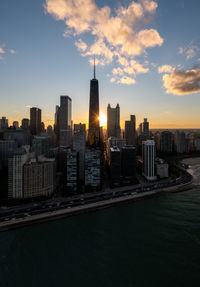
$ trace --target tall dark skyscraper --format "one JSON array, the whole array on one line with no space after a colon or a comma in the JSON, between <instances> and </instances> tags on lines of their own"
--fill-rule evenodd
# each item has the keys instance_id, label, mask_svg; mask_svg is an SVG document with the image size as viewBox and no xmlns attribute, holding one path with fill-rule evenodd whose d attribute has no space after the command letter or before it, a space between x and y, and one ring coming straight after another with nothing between
<instances>
[{"instance_id":1,"label":"tall dark skyscraper","mask_svg":"<svg viewBox=\"0 0 200 287\"><path fill-rule=\"evenodd\" d=\"M136 120L135 115L131 115L129 121L125 121L125 137L127 145L131 145L135 146L136 144L136 131L135 127L136 125Z\"/></svg>"},{"instance_id":2,"label":"tall dark skyscraper","mask_svg":"<svg viewBox=\"0 0 200 287\"><path fill-rule=\"evenodd\" d=\"M36 107L32 107L31 109L30 107L30 130L32 134L33 135L37 135L41 133L41 109L40 109Z\"/></svg>"},{"instance_id":3,"label":"tall dark skyscraper","mask_svg":"<svg viewBox=\"0 0 200 287\"><path fill-rule=\"evenodd\" d=\"M60 131L59 136L60 146L66 147L70 147L71 146L72 136L72 111L71 113L72 107L72 101L70 97L68 96L63 96L65 95L61 96L60 97L59 119L59 127Z\"/></svg>"},{"instance_id":4,"label":"tall dark skyscraper","mask_svg":"<svg viewBox=\"0 0 200 287\"><path fill-rule=\"evenodd\" d=\"M95 57L94 60L94 77L90 82L90 94L89 113L89 126L88 137L89 145L92 146L98 146L100 139L99 117L99 91L98 80L96 79L95 70Z\"/></svg>"},{"instance_id":5,"label":"tall dark skyscraper","mask_svg":"<svg viewBox=\"0 0 200 287\"><path fill-rule=\"evenodd\" d=\"M116 107L117 108L111 108L110 104L108 104L107 111L107 134L108 138L112 136L113 137L119 138L121 137L120 120L120 108L118 103Z\"/></svg>"}]
</instances>

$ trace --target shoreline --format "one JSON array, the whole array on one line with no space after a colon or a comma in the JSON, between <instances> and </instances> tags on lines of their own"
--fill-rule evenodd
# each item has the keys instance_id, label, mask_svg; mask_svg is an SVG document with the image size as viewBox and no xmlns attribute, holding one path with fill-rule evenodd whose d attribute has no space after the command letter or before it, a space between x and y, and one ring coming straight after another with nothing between
<instances>
[{"instance_id":1,"label":"shoreline","mask_svg":"<svg viewBox=\"0 0 200 287\"><path fill-rule=\"evenodd\" d=\"M55 211L47 212L31 216L31 217L20 218L13 221L0 222L0 231L6 231L22 227L29 226L35 224L43 223L57 220L77 215L86 213L93 212L107 208L121 205L126 204L144 199L146 199L163 194L171 193L175 193L184 191L189 190L195 187L192 179L191 181L187 183L155 190L138 193L133 195L129 195L118 197L113 199L109 199L95 202L96 203L90 203L83 205L76 206L76 207L60 209Z\"/></svg>"}]
</instances>

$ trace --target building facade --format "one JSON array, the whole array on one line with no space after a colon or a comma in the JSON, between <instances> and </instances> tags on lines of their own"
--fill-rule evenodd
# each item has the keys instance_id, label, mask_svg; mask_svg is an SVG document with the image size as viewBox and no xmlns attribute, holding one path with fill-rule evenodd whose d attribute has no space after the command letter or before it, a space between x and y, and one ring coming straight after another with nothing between
<instances>
[{"instance_id":1,"label":"building facade","mask_svg":"<svg viewBox=\"0 0 200 287\"><path fill-rule=\"evenodd\" d=\"M90 150L86 150L85 155L85 184L86 188L91 188L92 190L96 190L100 189L101 183L101 154L100 150L92 149Z\"/></svg>"},{"instance_id":2,"label":"building facade","mask_svg":"<svg viewBox=\"0 0 200 287\"><path fill-rule=\"evenodd\" d=\"M117 108L112 108L109 103L107 109L107 136L108 138L111 137L121 138L120 118L120 108L118 103L116 107Z\"/></svg>"},{"instance_id":3,"label":"building facade","mask_svg":"<svg viewBox=\"0 0 200 287\"><path fill-rule=\"evenodd\" d=\"M65 147L70 147L72 143L72 125L71 127L72 121L72 101L70 97L68 96L60 96L60 100L59 119L59 140L60 146Z\"/></svg>"},{"instance_id":4,"label":"building facade","mask_svg":"<svg viewBox=\"0 0 200 287\"><path fill-rule=\"evenodd\" d=\"M136 144L136 120L135 115L131 115L129 121L125 121L125 137L127 145L131 145L135 146Z\"/></svg>"},{"instance_id":5,"label":"building facade","mask_svg":"<svg viewBox=\"0 0 200 287\"><path fill-rule=\"evenodd\" d=\"M97 78L96 80L95 69L95 61L94 63L94 77L90 82L90 91L89 110L89 123L88 138L88 142L90 146L99 146L100 142L100 137L99 118L99 86Z\"/></svg>"},{"instance_id":6,"label":"building facade","mask_svg":"<svg viewBox=\"0 0 200 287\"><path fill-rule=\"evenodd\" d=\"M142 141L142 152L143 170L143 174L146 178L146 179L150 181L156 179L155 174L155 141L152 140Z\"/></svg>"},{"instance_id":7,"label":"building facade","mask_svg":"<svg viewBox=\"0 0 200 287\"><path fill-rule=\"evenodd\" d=\"M32 107L31 109L30 107L30 131L32 135L39 135L41 132L41 117L42 113L41 109L40 109L36 107Z\"/></svg>"}]
</instances>

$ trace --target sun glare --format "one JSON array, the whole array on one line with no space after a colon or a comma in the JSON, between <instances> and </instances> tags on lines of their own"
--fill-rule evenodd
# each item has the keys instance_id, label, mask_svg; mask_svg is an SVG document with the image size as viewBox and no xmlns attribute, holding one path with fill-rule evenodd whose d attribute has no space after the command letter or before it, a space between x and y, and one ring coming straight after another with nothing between
<instances>
[{"instance_id":1,"label":"sun glare","mask_svg":"<svg viewBox=\"0 0 200 287\"><path fill-rule=\"evenodd\" d=\"M99 117L100 125L101 127L105 127L107 123L107 119L105 115L101 112Z\"/></svg>"}]
</instances>

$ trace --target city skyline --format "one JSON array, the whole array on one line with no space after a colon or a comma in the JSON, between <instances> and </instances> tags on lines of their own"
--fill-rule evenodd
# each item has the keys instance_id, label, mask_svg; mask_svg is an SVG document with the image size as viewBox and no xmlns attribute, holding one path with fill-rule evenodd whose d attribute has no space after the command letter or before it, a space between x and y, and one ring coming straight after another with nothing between
<instances>
[{"instance_id":1,"label":"city skyline","mask_svg":"<svg viewBox=\"0 0 200 287\"><path fill-rule=\"evenodd\" d=\"M74 16L69 13L69 4L68 0L58 1L54 0L27 2L20 0L17 4L12 2L12 13L10 9L11 1L1 4L0 70L1 80L1 116L7 116L10 124L17 119L20 123L22 118L29 118L29 107L39 107L42 111L42 119L46 125L54 123L54 113L55 107L59 102L60 95L69 95L73 101L72 110L72 118L75 123L88 123L89 83L93 70L89 62L93 57L95 51L97 59L97 75L99 82L100 113L106 114L107 105L115 106L119 103L121 111L121 127L124 128L124 122L129 119L129 114L136 114L137 126L144 118L148 118L151 128L200 128L198 110L200 102L198 88L200 79L198 66L199 60L199 46L200 42L197 36L198 18L198 1L178 1L166 5L163 1L120 1L116 4L112 1L82 1L97 12L107 11L107 25L113 21L122 20L126 22L128 26L138 31L154 31L152 45L150 37L144 36L142 47L138 41L137 43L141 49L138 54L134 51L127 56L128 51L117 55L120 45L111 42L114 31L107 26L103 27L101 21L93 23L94 19L88 22L87 31L78 31L75 25L70 36L70 23L79 20L80 12L73 10ZM104 53L100 44L95 48L92 44L94 40L91 35L97 27L103 29L105 46ZM141 10L142 6L143 12L151 14L145 23L142 15L139 24L130 19L126 14L132 10L132 16ZM130 85L125 84L120 66L118 61L126 60L133 65L133 70L128 72L128 66L126 70L126 80L130 81ZM176 81L178 77L186 80L185 86L181 86L182 92L172 85L173 76ZM91 51L85 50L87 54L83 58L84 42ZM187 75L191 76L191 84L188 88ZM86 24L83 12L81 25ZM179 70L179 75L172 71L173 67ZM144 4L149 2L149 12ZM187 91L186 95L180 96L183 91ZM68 6L59 6L59 2ZM105 32L111 31L108 36ZM190 18L190 23L185 19ZM65 37L62 36L65 30ZM175 13L174 9L180 13ZM34 22L30 20L38 19ZM109 56L113 59L109 61Z\"/></svg>"}]
</instances>

